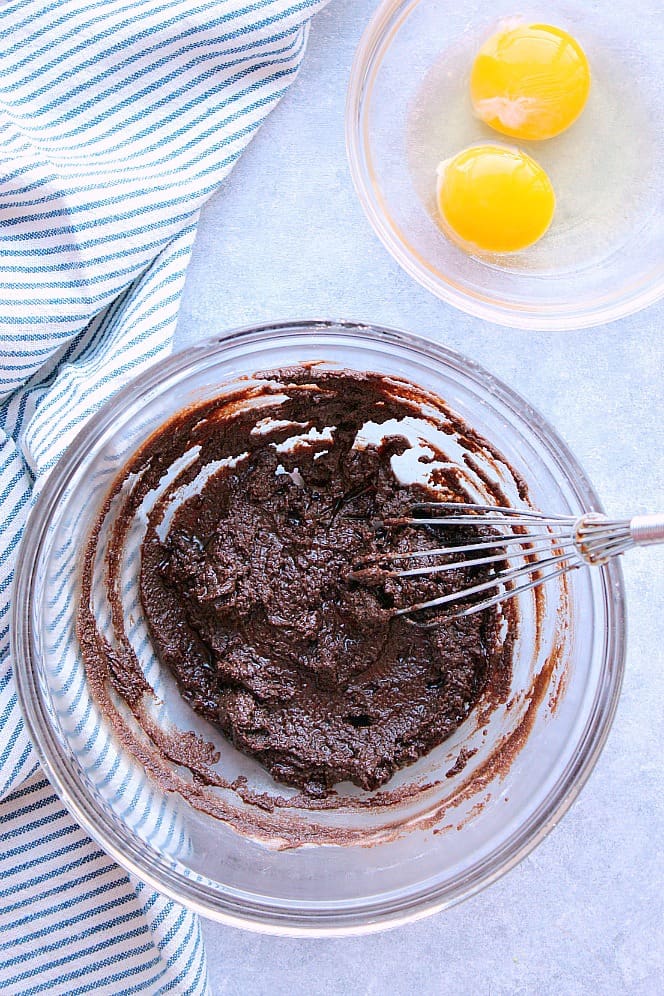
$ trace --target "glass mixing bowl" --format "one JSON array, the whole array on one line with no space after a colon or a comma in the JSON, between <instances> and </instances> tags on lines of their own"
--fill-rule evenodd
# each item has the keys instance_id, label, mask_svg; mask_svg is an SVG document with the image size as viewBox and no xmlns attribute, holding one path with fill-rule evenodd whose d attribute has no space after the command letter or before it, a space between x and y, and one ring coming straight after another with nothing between
<instances>
[{"instance_id":1,"label":"glass mixing bowl","mask_svg":"<svg viewBox=\"0 0 664 996\"><path fill-rule=\"evenodd\" d=\"M500 0L490 4L476 0L383 0L360 41L351 72L346 109L346 137L351 173L361 204L381 241L406 272L437 296L465 312L502 325L539 330L569 330L609 322L644 308L664 295L663 135L664 89L660 84L660 6L652 0L636 0L626 18L623 6L597 1L583 3ZM477 120L472 113L468 82L475 53L501 20L514 19L524 22L552 24L567 30L582 43L591 65L592 83L588 102L579 120L557 138L530 143L502 136ZM550 229L537 244L520 252L481 258L469 255L443 237L436 221L435 187L437 165L468 146L487 142L522 148L548 171L556 193L556 212Z\"/></svg>"},{"instance_id":2,"label":"glass mixing bowl","mask_svg":"<svg viewBox=\"0 0 664 996\"><path fill-rule=\"evenodd\" d=\"M532 502L544 510L573 513L600 508L596 494L562 440L527 403L471 360L411 335L377 327L338 322L295 322L240 330L206 342L158 364L120 392L92 418L48 478L34 508L21 546L13 602L12 641L19 695L26 723L47 775L76 819L120 865L157 889L212 918L267 932L328 935L375 930L441 909L478 891L523 858L561 818L584 784L606 739L620 690L624 648L624 593L618 563L574 574L547 587L544 614L535 640L531 592L519 598L522 621L508 702L494 709L486 726L480 727L471 714L450 739L393 778L388 787L407 785L414 789L398 801L366 808L367 792L342 785L339 807L328 812L304 811L291 814L300 827L323 826L338 843L324 843L315 832L306 846L284 846L276 812L260 811L261 833L242 832L190 806L178 793L165 793L120 744L92 699L73 629L81 556L88 532L111 481L127 459L151 433L182 407L216 396L244 377L308 361L405 378L438 395L504 455L491 471L506 480L515 469L527 482ZM179 727L200 730L217 744L223 772L262 792L284 792L258 763L234 750L221 734L192 714L176 694ZM126 606L138 652L150 642L141 638L139 605ZM339 844L338 827L349 828L349 843ZM467 764L454 766L464 747Z\"/></svg>"}]
</instances>

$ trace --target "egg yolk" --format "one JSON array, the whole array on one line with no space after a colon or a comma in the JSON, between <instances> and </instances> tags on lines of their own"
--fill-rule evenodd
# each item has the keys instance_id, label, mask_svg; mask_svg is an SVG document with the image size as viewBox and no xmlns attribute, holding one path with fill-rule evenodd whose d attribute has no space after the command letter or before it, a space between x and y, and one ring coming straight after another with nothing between
<instances>
[{"instance_id":1,"label":"egg yolk","mask_svg":"<svg viewBox=\"0 0 664 996\"><path fill-rule=\"evenodd\" d=\"M490 37L481 48L473 64L470 81L471 99L475 113L485 123L501 133L525 140L542 140L560 134L576 120L584 108L590 88L590 70L584 51L573 37L561 29L547 25L535 24L506 27Z\"/></svg>"},{"instance_id":2,"label":"egg yolk","mask_svg":"<svg viewBox=\"0 0 664 996\"><path fill-rule=\"evenodd\" d=\"M438 167L437 201L443 231L467 251L510 252L522 249L536 242L550 226L555 207L555 193L545 170L530 157L520 151L497 145L469 147Z\"/></svg>"}]
</instances>

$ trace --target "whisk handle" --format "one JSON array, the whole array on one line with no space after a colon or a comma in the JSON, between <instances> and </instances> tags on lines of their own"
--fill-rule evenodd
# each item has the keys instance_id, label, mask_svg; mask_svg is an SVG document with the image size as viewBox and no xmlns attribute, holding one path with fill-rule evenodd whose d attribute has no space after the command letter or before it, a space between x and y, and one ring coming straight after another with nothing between
<instances>
[{"instance_id":1,"label":"whisk handle","mask_svg":"<svg viewBox=\"0 0 664 996\"><path fill-rule=\"evenodd\" d=\"M640 545L647 545L660 543L664 543L664 514L652 514L648 515L641 515L633 517L630 521L629 526L631 537L635 544Z\"/></svg>"}]
</instances>

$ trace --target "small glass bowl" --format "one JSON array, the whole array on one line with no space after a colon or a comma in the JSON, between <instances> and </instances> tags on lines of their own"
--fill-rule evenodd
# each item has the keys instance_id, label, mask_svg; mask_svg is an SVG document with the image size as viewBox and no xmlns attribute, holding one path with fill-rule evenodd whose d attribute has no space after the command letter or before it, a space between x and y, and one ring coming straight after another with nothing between
<instances>
[{"instance_id":1,"label":"small glass bowl","mask_svg":"<svg viewBox=\"0 0 664 996\"><path fill-rule=\"evenodd\" d=\"M19 696L27 727L49 779L77 820L120 865L160 891L213 919L274 933L331 935L372 931L437 911L478 891L521 860L559 820L583 786L605 742L620 692L624 653L624 594L619 564L575 573L547 588L544 622L535 641L522 632L515 655L510 701L493 712L484 729L470 716L450 739L393 778L419 787L419 794L370 811L356 805L326 813L301 811L297 819L353 826L356 843L341 846L315 842L285 849L276 832L273 846L193 808L178 794L164 792L120 744L92 700L74 633L81 553L89 530L111 481L137 447L175 412L195 402L215 397L238 379L308 361L405 378L438 395L501 452L508 463L492 463L499 476L510 465L527 482L532 502L545 510L574 514L601 508L592 487L560 438L522 399L472 361L407 333L353 323L304 321L244 329L204 343L160 363L116 395L88 423L50 475L33 509L20 551L13 604L12 642ZM234 750L218 731L205 724L230 779L242 772L251 788L284 792L256 762ZM499 768L488 775L484 760L506 730L524 733ZM542 673L549 682L536 709L530 710L529 691ZM453 765L471 741L478 747L461 771ZM365 801L366 793L344 786L345 799Z\"/></svg>"},{"instance_id":2,"label":"small glass bowl","mask_svg":"<svg viewBox=\"0 0 664 996\"><path fill-rule=\"evenodd\" d=\"M465 312L501 325L538 330L570 330L612 321L646 307L664 295L663 144L664 89L660 86L659 9L651 0L639 0L628 19L620 6L604 3L582 4L555 0L545 3L498 0L490 5L474 0L383 0L364 33L352 67L346 107L346 141L352 177L359 199L378 237L405 271L435 295ZM502 136L473 117L468 84L473 59L482 42L504 20L552 24L570 31L587 51L592 73L591 95L581 117L563 134L549 141L524 142ZM482 257L467 254L444 237L436 220L436 166L468 146L485 143L518 146L545 167L556 189L556 212L550 229L537 244L520 252Z\"/></svg>"}]
</instances>

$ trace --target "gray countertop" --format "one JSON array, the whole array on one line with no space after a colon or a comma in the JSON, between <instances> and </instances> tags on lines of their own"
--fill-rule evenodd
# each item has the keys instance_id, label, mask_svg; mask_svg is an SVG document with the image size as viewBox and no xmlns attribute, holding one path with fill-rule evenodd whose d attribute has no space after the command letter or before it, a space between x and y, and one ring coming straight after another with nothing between
<instances>
[{"instance_id":1,"label":"gray countertop","mask_svg":"<svg viewBox=\"0 0 664 996\"><path fill-rule=\"evenodd\" d=\"M609 511L623 513L664 509L663 406L664 303L612 325L575 333L542 334L497 328L454 311L411 281L395 264L371 231L352 189L344 148L344 96L353 52L375 3L370 0L334 0L314 21L304 67L296 83L257 136L220 192L204 209L183 299L177 339L179 346L242 324L285 318L338 317L369 320L423 334L475 358L525 396L552 422L585 468ZM624 689L611 735L591 779L565 819L529 857L491 888L455 908L422 921L378 935L333 940L274 938L205 922L212 992L257 996L337 994L452 994L658 994L664 992L663 901L664 779L662 773L664 678L664 549L631 553L624 561L629 623L628 655Z\"/></svg>"}]
</instances>

